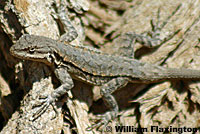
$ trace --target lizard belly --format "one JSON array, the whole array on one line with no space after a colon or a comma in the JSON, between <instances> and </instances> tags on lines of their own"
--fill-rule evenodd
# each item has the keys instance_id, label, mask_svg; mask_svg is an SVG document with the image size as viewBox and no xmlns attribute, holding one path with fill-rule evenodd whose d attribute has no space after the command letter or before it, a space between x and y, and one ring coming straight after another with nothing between
<instances>
[{"instance_id":1,"label":"lizard belly","mask_svg":"<svg viewBox=\"0 0 200 134\"><path fill-rule=\"evenodd\" d=\"M100 86L105 83L106 83L112 79L114 78L111 76L106 76L94 75L91 73L85 72L79 68L69 64L62 64L62 66L67 68L68 72L73 79L84 82L85 83L87 83L91 85L95 85Z\"/></svg>"},{"instance_id":2,"label":"lizard belly","mask_svg":"<svg viewBox=\"0 0 200 134\"><path fill-rule=\"evenodd\" d=\"M85 83L89 83L87 84L93 85L100 86L106 83L112 79L111 77L107 77L95 76L87 74L81 75L80 74L78 75L73 73L71 74L70 74L73 79L84 82Z\"/></svg>"}]
</instances>

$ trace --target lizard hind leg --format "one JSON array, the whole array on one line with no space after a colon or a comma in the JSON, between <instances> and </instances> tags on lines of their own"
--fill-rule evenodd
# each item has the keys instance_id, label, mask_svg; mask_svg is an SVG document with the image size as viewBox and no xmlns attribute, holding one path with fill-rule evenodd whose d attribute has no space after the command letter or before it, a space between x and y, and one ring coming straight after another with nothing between
<instances>
[{"instance_id":1,"label":"lizard hind leg","mask_svg":"<svg viewBox=\"0 0 200 134\"><path fill-rule=\"evenodd\" d=\"M179 9L180 9L181 5L180 3L171 14L161 23L160 18L160 8L158 9L157 14L157 21L154 20L156 19L151 19L150 23L151 25L151 30L147 32L143 33L142 32L143 38L142 40L142 36L135 40L147 47L154 47L158 46L174 37L174 35L176 35L181 29L176 30L176 31L171 33L168 35L167 35L162 39L160 38L160 34L162 30L168 22L175 14Z\"/></svg>"},{"instance_id":2,"label":"lizard hind leg","mask_svg":"<svg viewBox=\"0 0 200 134\"><path fill-rule=\"evenodd\" d=\"M110 121L116 118L119 110L118 105L115 99L112 95L113 92L120 88L125 86L128 82L128 78L118 77L119 78L115 78L111 80L105 84L101 86L101 92L100 90L104 103L105 101L106 106L108 106L111 110L102 115L98 115L98 119L100 120L97 124L93 124L92 126L87 128L87 130L91 130L95 128L99 129L101 127L103 128L100 130L104 130L104 129Z\"/></svg>"},{"instance_id":3,"label":"lizard hind leg","mask_svg":"<svg viewBox=\"0 0 200 134\"><path fill-rule=\"evenodd\" d=\"M171 33L167 35L163 38L160 37L160 32L161 34L162 30L175 13L178 11L181 5L178 5L176 9L161 23L160 18L160 8L159 8L157 13L157 17L156 22L153 18L150 22L151 26L151 30L143 33L142 34L138 34L132 31L127 32L122 34L117 38L113 41L115 45L113 54L115 55L126 56L124 57L134 58L134 46L136 42L137 42L145 46L150 48L162 45L164 43L174 37L180 30L181 29L176 30L176 31Z\"/></svg>"}]
</instances>

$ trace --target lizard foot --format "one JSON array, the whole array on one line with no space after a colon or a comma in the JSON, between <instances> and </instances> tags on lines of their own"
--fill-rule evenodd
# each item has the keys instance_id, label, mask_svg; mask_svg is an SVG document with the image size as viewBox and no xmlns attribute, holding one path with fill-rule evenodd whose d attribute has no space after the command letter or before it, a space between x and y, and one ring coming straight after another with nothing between
<instances>
[{"instance_id":1,"label":"lizard foot","mask_svg":"<svg viewBox=\"0 0 200 134\"><path fill-rule=\"evenodd\" d=\"M53 108L56 113L57 113L57 112L53 105L51 104L56 100L54 98L49 95L50 96L43 97L39 99L44 99L40 101L38 105L33 106L33 108L38 107L40 106L39 110L38 110L33 114L32 119L33 120L35 120L39 117L47 110L50 105L52 105Z\"/></svg>"},{"instance_id":2,"label":"lizard foot","mask_svg":"<svg viewBox=\"0 0 200 134\"><path fill-rule=\"evenodd\" d=\"M94 120L99 121L98 123L94 124L86 129L87 131L91 131L92 129L97 128L97 130L101 131L105 130L105 129L109 122L110 122L114 119L116 118L117 114L117 113L113 111L109 111L109 112L104 113L106 114L101 115L97 115L97 118Z\"/></svg>"}]
</instances>

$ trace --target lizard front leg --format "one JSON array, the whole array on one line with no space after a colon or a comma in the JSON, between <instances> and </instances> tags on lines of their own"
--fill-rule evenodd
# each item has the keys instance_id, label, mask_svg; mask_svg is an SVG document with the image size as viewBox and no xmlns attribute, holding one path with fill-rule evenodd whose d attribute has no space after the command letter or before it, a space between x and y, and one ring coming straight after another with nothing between
<instances>
[{"instance_id":1,"label":"lizard front leg","mask_svg":"<svg viewBox=\"0 0 200 134\"><path fill-rule=\"evenodd\" d=\"M112 95L113 92L120 88L125 86L128 82L128 78L118 77L119 78L115 78L111 80L105 84L100 87L101 89L101 91L100 92L105 103L111 110L107 112L103 115L98 115L99 118L100 116L100 122L99 122L96 124L92 125L92 126L87 128L87 130L90 130L94 128L98 128L102 126L105 127L106 127L107 124L113 119L117 116L119 110L118 105L115 99ZM104 129L103 127L102 131Z\"/></svg>"},{"instance_id":2,"label":"lizard front leg","mask_svg":"<svg viewBox=\"0 0 200 134\"><path fill-rule=\"evenodd\" d=\"M42 106L33 116L33 120L37 119L40 116L46 111L48 107L60 97L63 95L74 86L73 81L69 73L68 73L66 68L56 68L54 72L56 76L59 80L61 82L61 86L60 86L43 100L41 102Z\"/></svg>"},{"instance_id":3,"label":"lizard front leg","mask_svg":"<svg viewBox=\"0 0 200 134\"><path fill-rule=\"evenodd\" d=\"M68 16L67 11L67 7L66 9L67 4L65 0L60 0L60 2L58 2L55 0L54 0L55 6L56 4L57 11L56 15L58 16L59 20L60 20L62 25L64 29L64 31L67 31L67 33L65 33L61 36L60 41L63 42L70 42L74 40L78 37L78 35L77 31L71 22ZM56 18L57 18L57 17L53 16Z\"/></svg>"}]
</instances>

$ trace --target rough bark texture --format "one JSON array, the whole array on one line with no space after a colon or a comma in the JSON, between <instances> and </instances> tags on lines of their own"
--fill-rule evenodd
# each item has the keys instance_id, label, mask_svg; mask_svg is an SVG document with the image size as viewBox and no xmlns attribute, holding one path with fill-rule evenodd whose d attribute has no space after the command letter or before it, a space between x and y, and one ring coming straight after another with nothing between
<instances>
[{"instance_id":1,"label":"rough bark texture","mask_svg":"<svg viewBox=\"0 0 200 134\"><path fill-rule=\"evenodd\" d=\"M99 94L99 87L93 88L86 84L76 81L72 93L71 100L67 95L59 100L54 107L50 107L41 117L34 121L30 120L32 115L37 109L32 107L38 103L38 98L52 91L60 84L49 67L41 63L26 61L21 61L13 57L9 53L9 48L24 33L47 36L53 39L59 39L61 33L66 32L60 25L60 21L55 14L55 9L51 0L40 1L28 0L18 0L8 1L2 0L0 3L0 93L1 97L0 102L0 123L1 133L62 133L66 134L75 133L79 134L90 133L101 133L94 130L89 132L84 130L91 125L90 118L95 118L94 114L101 114L108 110L104 105ZM180 32L171 39L160 46L156 48L147 48L143 47L139 44L135 44L135 58L145 62L162 65L162 66L178 68L182 67L200 70L200 39L199 35L200 31L200 0L184 0L180 1L176 0L146 0L120 1L104 0L96 1L90 0L90 8L87 12L88 6L87 0L81 0L78 5L83 8L81 12L75 8L66 7L66 12L79 34L79 38L74 41L78 46L81 41L88 45L97 47L106 53L121 54L120 49L124 47L119 38L122 33L133 31L139 34L151 30L150 19L157 20L157 13L160 8L160 22L167 20L169 21L162 30L161 34L161 38L180 29ZM116 133L114 127L117 124L144 128L148 128L149 132L151 126L158 126L163 128L171 126L178 128L183 127L200 128L200 83L197 81L168 81L151 85L137 84L129 84L125 87L114 94L120 107L120 116L110 125L114 131L107 133ZM65 2L72 7L75 0ZM167 19L176 8L178 9L171 18ZM54 109L58 111L57 116Z\"/></svg>"}]
</instances>

